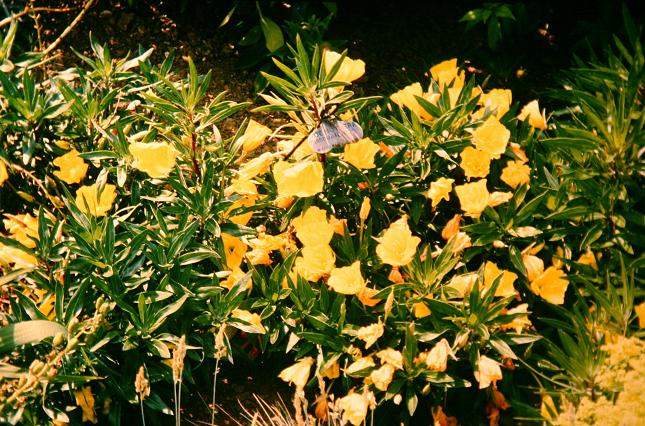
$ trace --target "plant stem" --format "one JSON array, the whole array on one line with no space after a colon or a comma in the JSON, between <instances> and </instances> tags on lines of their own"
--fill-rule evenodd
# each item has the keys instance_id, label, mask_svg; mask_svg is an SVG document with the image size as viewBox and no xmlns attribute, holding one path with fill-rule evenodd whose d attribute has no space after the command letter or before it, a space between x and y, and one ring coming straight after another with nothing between
<instances>
[{"instance_id":1,"label":"plant stem","mask_svg":"<svg viewBox=\"0 0 645 426\"><path fill-rule=\"evenodd\" d=\"M214 425L215 415L216 393L216 383L218 372L218 367L220 359L218 356L216 359L215 369L213 377L213 385L212 406L211 426L216 426Z\"/></svg>"}]
</instances>

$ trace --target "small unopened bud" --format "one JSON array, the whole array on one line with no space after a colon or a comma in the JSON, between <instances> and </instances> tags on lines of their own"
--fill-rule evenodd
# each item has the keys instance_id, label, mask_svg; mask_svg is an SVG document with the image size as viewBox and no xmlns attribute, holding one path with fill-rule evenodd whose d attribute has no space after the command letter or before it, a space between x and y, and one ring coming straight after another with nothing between
<instances>
[{"instance_id":1,"label":"small unopened bud","mask_svg":"<svg viewBox=\"0 0 645 426\"><path fill-rule=\"evenodd\" d=\"M371 208L371 202L370 198L366 197L364 197L363 201L360 208L359 214L359 218L363 221L365 221L369 215Z\"/></svg>"},{"instance_id":2,"label":"small unopened bud","mask_svg":"<svg viewBox=\"0 0 645 426\"><path fill-rule=\"evenodd\" d=\"M64 333L60 332L54 336L52 343L54 347L57 347L62 345L64 341L65 335L64 337Z\"/></svg>"},{"instance_id":3,"label":"small unopened bud","mask_svg":"<svg viewBox=\"0 0 645 426\"><path fill-rule=\"evenodd\" d=\"M450 219L444 228L441 234L442 238L447 241L454 235L458 233L460 228L461 216L460 214L455 214L452 219Z\"/></svg>"},{"instance_id":4,"label":"small unopened bud","mask_svg":"<svg viewBox=\"0 0 645 426\"><path fill-rule=\"evenodd\" d=\"M70 334L74 333L76 329L79 324L79 320L75 317L71 319L68 325L67 329Z\"/></svg>"},{"instance_id":5,"label":"small unopened bud","mask_svg":"<svg viewBox=\"0 0 645 426\"><path fill-rule=\"evenodd\" d=\"M469 331L460 334L456 337L454 346L459 349L463 348L467 343L469 338Z\"/></svg>"}]
</instances>

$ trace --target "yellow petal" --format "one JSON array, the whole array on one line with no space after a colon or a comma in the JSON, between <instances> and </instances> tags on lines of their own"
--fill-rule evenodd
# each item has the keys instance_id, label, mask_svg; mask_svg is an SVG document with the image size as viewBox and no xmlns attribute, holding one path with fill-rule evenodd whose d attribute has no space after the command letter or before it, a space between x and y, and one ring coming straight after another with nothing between
<instances>
[{"instance_id":1,"label":"yellow petal","mask_svg":"<svg viewBox=\"0 0 645 426\"><path fill-rule=\"evenodd\" d=\"M262 325L260 316L256 313L252 313L246 310L240 309L235 309L231 312L231 316L234 318L240 319L252 325L254 329L247 330L245 331L249 332L261 334L265 334L267 329Z\"/></svg>"},{"instance_id":2,"label":"yellow petal","mask_svg":"<svg viewBox=\"0 0 645 426\"><path fill-rule=\"evenodd\" d=\"M530 101L530 103L523 107L520 113L517 118L521 121L525 121L528 117L529 123L532 127L544 130L548 128L547 123L545 110L540 113L539 104L537 100Z\"/></svg>"},{"instance_id":3,"label":"yellow petal","mask_svg":"<svg viewBox=\"0 0 645 426\"><path fill-rule=\"evenodd\" d=\"M98 420L96 415L94 406L95 404L95 400L90 386L86 386L79 390L75 390L74 393L76 403L82 410L82 421L84 422L88 421L94 424L98 424Z\"/></svg>"},{"instance_id":4,"label":"yellow petal","mask_svg":"<svg viewBox=\"0 0 645 426\"><path fill-rule=\"evenodd\" d=\"M328 285L335 291L342 294L351 295L356 295L360 293L365 286L365 282L361 274L360 265L360 261L356 261L350 266L338 268L334 268L331 272L328 281Z\"/></svg>"},{"instance_id":5,"label":"yellow petal","mask_svg":"<svg viewBox=\"0 0 645 426\"><path fill-rule=\"evenodd\" d=\"M502 153L504 153L510 137L510 131L504 127L494 115L491 115L483 124L474 131L472 136L474 145L480 150L487 152L491 159L499 159Z\"/></svg>"},{"instance_id":6,"label":"yellow petal","mask_svg":"<svg viewBox=\"0 0 645 426\"><path fill-rule=\"evenodd\" d=\"M474 376L479 383L479 389L487 388L490 384L502 379L502 374L501 369L499 363L485 356L481 356L478 362L478 370L474 372Z\"/></svg>"},{"instance_id":7,"label":"yellow petal","mask_svg":"<svg viewBox=\"0 0 645 426\"><path fill-rule=\"evenodd\" d=\"M564 304L564 298L568 285L568 281L564 272L552 266L548 268L533 281L530 286L533 292L549 302L555 304Z\"/></svg>"},{"instance_id":8,"label":"yellow petal","mask_svg":"<svg viewBox=\"0 0 645 426\"><path fill-rule=\"evenodd\" d=\"M487 152L468 146L460 154L461 159L460 166L464 171L466 177L470 178L487 177L490 170L490 163L491 159Z\"/></svg>"},{"instance_id":9,"label":"yellow petal","mask_svg":"<svg viewBox=\"0 0 645 426\"><path fill-rule=\"evenodd\" d=\"M2 187L5 181L7 181L9 177L6 166L4 160L3 161L0 157L0 187Z\"/></svg>"},{"instance_id":10,"label":"yellow petal","mask_svg":"<svg viewBox=\"0 0 645 426\"><path fill-rule=\"evenodd\" d=\"M357 142L345 145L342 160L347 162L359 169L371 169L376 167L374 161L376 153L380 151L380 147L369 138L364 138L357 141Z\"/></svg>"},{"instance_id":11,"label":"yellow petal","mask_svg":"<svg viewBox=\"0 0 645 426\"><path fill-rule=\"evenodd\" d=\"M367 397L361 394L353 392L350 392L349 394L341 398L337 403L343 412L342 421L351 423L354 426L361 426L367 415L369 406L369 401Z\"/></svg>"},{"instance_id":12,"label":"yellow petal","mask_svg":"<svg viewBox=\"0 0 645 426\"><path fill-rule=\"evenodd\" d=\"M502 170L501 179L505 183L515 189L522 184L528 184L530 181L530 167L520 160L514 161L508 161L506 167Z\"/></svg>"},{"instance_id":13,"label":"yellow petal","mask_svg":"<svg viewBox=\"0 0 645 426\"><path fill-rule=\"evenodd\" d=\"M66 183L71 184L80 183L85 176L89 166L84 161L79 155L79 152L74 149L57 158L52 163L61 170L53 171L54 175Z\"/></svg>"},{"instance_id":14,"label":"yellow petal","mask_svg":"<svg viewBox=\"0 0 645 426\"><path fill-rule=\"evenodd\" d=\"M371 346L382 336L384 332L384 326L380 323L375 323L370 325L362 327L357 330L357 338L365 342L365 348L367 349Z\"/></svg>"},{"instance_id":15,"label":"yellow petal","mask_svg":"<svg viewBox=\"0 0 645 426\"><path fill-rule=\"evenodd\" d=\"M639 326L639 328L645 328L645 302L642 303L634 307L634 310L638 318Z\"/></svg>"},{"instance_id":16,"label":"yellow petal","mask_svg":"<svg viewBox=\"0 0 645 426\"><path fill-rule=\"evenodd\" d=\"M245 131L241 138L242 140L242 149L245 154L254 150L264 143L268 136L270 136L272 132L271 129L251 119L245 130Z\"/></svg>"},{"instance_id":17,"label":"yellow petal","mask_svg":"<svg viewBox=\"0 0 645 426\"><path fill-rule=\"evenodd\" d=\"M136 142L130 144L129 151L134 159L133 167L146 173L153 178L163 178L168 176L175 165L177 153L174 148L165 142L152 142L146 143Z\"/></svg>"},{"instance_id":18,"label":"yellow petal","mask_svg":"<svg viewBox=\"0 0 645 426\"><path fill-rule=\"evenodd\" d=\"M225 256L227 265L230 270L233 270L239 268L248 249L248 246L241 239L225 233L222 233L221 235L224 247Z\"/></svg>"},{"instance_id":19,"label":"yellow petal","mask_svg":"<svg viewBox=\"0 0 645 426\"><path fill-rule=\"evenodd\" d=\"M302 256L297 258L296 259L294 267L297 273L307 280L313 282L317 281L324 276L328 275L334 268L335 260L335 254L329 245L323 245L321 246L305 246L301 252Z\"/></svg>"},{"instance_id":20,"label":"yellow petal","mask_svg":"<svg viewBox=\"0 0 645 426\"><path fill-rule=\"evenodd\" d=\"M516 295L516 291L514 287L514 283L517 278L517 274L509 271L499 269L495 263L487 261L484 270L484 282L483 289L487 289L491 287L494 281L502 274L502 277L495 294L496 297L504 297Z\"/></svg>"},{"instance_id":21,"label":"yellow petal","mask_svg":"<svg viewBox=\"0 0 645 426\"><path fill-rule=\"evenodd\" d=\"M457 59L453 58L442 62L432 67L430 70L432 77L439 85L441 89L453 82L452 87L463 87L465 79L465 75L463 71L460 72L457 66Z\"/></svg>"},{"instance_id":22,"label":"yellow petal","mask_svg":"<svg viewBox=\"0 0 645 426\"><path fill-rule=\"evenodd\" d=\"M346 56L340 66L332 81L337 81L350 83L361 77L365 72L365 62L359 59L354 60ZM341 56L341 54L325 49L323 56L323 61L326 73L329 73Z\"/></svg>"},{"instance_id":23,"label":"yellow petal","mask_svg":"<svg viewBox=\"0 0 645 426\"><path fill-rule=\"evenodd\" d=\"M485 178L471 183L456 186L455 191L460 202L461 208L464 212L466 216L474 217L476 218L480 216L484 209L488 206L490 195L486 187L487 181Z\"/></svg>"},{"instance_id":24,"label":"yellow petal","mask_svg":"<svg viewBox=\"0 0 645 426\"><path fill-rule=\"evenodd\" d=\"M406 217L403 217L390 225L381 238L376 239L379 243L375 251L383 263L395 266L403 266L408 264L413 258L416 253L417 247L421 241L419 237L413 236L408 226Z\"/></svg>"},{"instance_id":25,"label":"yellow petal","mask_svg":"<svg viewBox=\"0 0 645 426\"><path fill-rule=\"evenodd\" d=\"M96 216L105 216L112 207L112 205L117 196L116 191L116 186L109 184L104 185L102 192L99 195L97 184L92 184L92 185L80 187L76 192L76 205L82 212Z\"/></svg>"},{"instance_id":26,"label":"yellow petal","mask_svg":"<svg viewBox=\"0 0 645 426\"><path fill-rule=\"evenodd\" d=\"M329 244L334 234L334 226L327 220L327 212L315 206L312 206L291 221L296 231L296 236L304 246L319 246Z\"/></svg>"},{"instance_id":27,"label":"yellow petal","mask_svg":"<svg viewBox=\"0 0 645 426\"><path fill-rule=\"evenodd\" d=\"M432 200L432 207L435 208L442 200L449 201L450 195L449 195L452 190L452 184L454 183L454 179L447 178L441 177L435 181L430 184L430 188L428 193L428 197Z\"/></svg>"},{"instance_id":28,"label":"yellow petal","mask_svg":"<svg viewBox=\"0 0 645 426\"><path fill-rule=\"evenodd\" d=\"M323 170L322 163L315 161L304 161L296 163L291 163L280 161L273 166L273 173L277 186L279 196L287 197L291 196L308 197L315 195L322 192L324 183Z\"/></svg>"},{"instance_id":29,"label":"yellow petal","mask_svg":"<svg viewBox=\"0 0 645 426\"><path fill-rule=\"evenodd\" d=\"M311 357L305 357L297 362L293 365L285 369L279 374L279 378L286 382L295 384L297 389L303 389L307 383L310 373L311 366L313 365L314 359Z\"/></svg>"}]
</instances>

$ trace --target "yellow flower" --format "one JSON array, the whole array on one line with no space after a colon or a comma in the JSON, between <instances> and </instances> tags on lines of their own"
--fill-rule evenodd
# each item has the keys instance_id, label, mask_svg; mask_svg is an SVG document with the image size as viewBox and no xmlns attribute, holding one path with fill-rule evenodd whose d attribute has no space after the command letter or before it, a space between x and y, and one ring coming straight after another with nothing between
<instances>
[{"instance_id":1,"label":"yellow flower","mask_svg":"<svg viewBox=\"0 0 645 426\"><path fill-rule=\"evenodd\" d=\"M432 201L432 207L435 208L439 204L442 199L448 201L449 201L449 195L452 190L452 184L454 183L454 179L446 178L442 177L431 183L429 193L428 191L428 196Z\"/></svg>"},{"instance_id":2,"label":"yellow flower","mask_svg":"<svg viewBox=\"0 0 645 426\"><path fill-rule=\"evenodd\" d=\"M334 379L340 377L340 367L339 363L335 361L330 365L326 368L320 372L321 377L329 378L330 379Z\"/></svg>"},{"instance_id":3,"label":"yellow flower","mask_svg":"<svg viewBox=\"0 0 645 426\"><path fill-rule=\"evenodd\" d=\"M487 388L490 384L502 379L502 374L500 366L497 362L485 356L480 356L478 363L478 370L474 372L474 376L479 383L479 389Z\"/></svg>"},{"instance_id":4,"label":"yellow flower","mask_svg":"<svg viewBox=\"0 0 645 426\"><path fill-rule=\"evenodd\" d=\"M295 262L295 271L307 280L313 282L317 281L322 277L329 274L334 269L335 259L335 254L329 245L323 245L319 246L305 246L301 252L302 256L297 258Z\"/></svg>"},{"instance_id":5,"label":"yellow flower","mask_svg":"<svg viewBox=\"0 0 645 426\"><path fill-rule=\"evenodd\" d=\"M57 158L52 163L60 169L60 170L52 172L54 175L63 181L68 184L73 184L80 183L85 176L89 166L84 161L80 156L77 150L73 149L67 153Z\"/></svg>"},{"instance_id":6,"label":"yellow flower","mask_svg":"<svg viewBox=\"0 0 645 426\"><path fill-rule=\"evenodd\" d=\"M523 261L524 265L527 271L528 279L531 283L544 272L544 262L539 257L532 255L523 255Z\"/></svg>"},{"instance_id":7,"label":"yellow flower","mask_svg":"<svg viewBox=\"0 0 645 426\"><path fill-rule=\"evenodd\" d=\"M296 236L304 246L314 246L327 245L331 240L334 233L334 226L327 220L327 212L315 206L312 206L291 221L296 231Z\"/></svg>"},{"instance_id":8,"label":"yellow flower","mask_svg":"<svg viewBox=\"0 0 645 426\"><path fill-rule=\"evenodd\" d=\"M306 384L307 384L310 373L311 366L313 365L314 359L311 357L305 357L297 362L293 365L283 370L279 375L282 380L291 384L292 382L296 387L298 389L303 389Z\"/></svg>"},{"instance_id":9,"label":"yellow flower","mask_svg":"<svg viewBox=\"0 0 645 426\"><path fill-rule=\"evenodd\" d=\"M273 173L277 186L279 196L287 197L291 196L308 197L322 192L324 183L323 168L321 163L316 161L304 161L296 163L291 163L280 161L273 166Z\"/></svg>"},{"instance_id":10,"label":"yellow flower","mask_svg":"<svg viewBox=\"0 0 645 426\"><path fill-rule=\"evenodd\" d=\"M219 285L230 290L241 280L246 276L246 273L239 268L235 268L228 277L224 281L220 281ZM249 278L245 288L247 290L252 288L252 280Z\"/></svg>"},{"instance_id":11,"label":"yellow flower","mask_svg":"<svg viewBox=\"0 0 645 426\"><path fill-rule=\"evenodd\" d=\"M490 194L488 205L489 207L493 208L509 201L513 198L513 193L509 192L504 192L496 191Z\"/></svg>"},{"instance_id":12,"label":"yellow flower","mask_svg":"<svg viewBox=\"0 0 645 426\"><path fill-rule=\"evenodd\" d=\"M19 248L2 244L0 242L0 268L1 270L3 265L13 265L17 268L31 268L36 266L38 262L36 257Z\"/></svg>"},{"instance_id":13,"label":"yellow flower","mask_svg":"<svg viewBox=\"0 0 645 426\"><path fill-rule=\"evenodd\" d=\"M376 388L382 391L386 391L393 378L395 367L389 364L384 364L379 368L371 372L369 377L372 382Z\"/></svg>"},{"instance_id":14,"label":"yellow flower","mask_svg":"<svg viewBox=\"0 0 645 426\"><path fill-rule=\"evenodd\" d=\"M477 273L469 273L461 275L454 276L451 281L446 285L457 292L460 298L466 297L464 296L469 293L472 287L477 281L478 277Z\"/></svg>"},{"instance_id":15,"label":"yellow flower","mask_svg":"<svg viewBox=\"0 0 645 426\"><path fill-rule=\"evenodd\" d=\"M148 174L151 178L163 178L168 176L175 165L177 153L174 148L165 142L150 142L148 143L136 142L130 144L129 149L130 154L134 157L133 167Z\"/></svg>"},{"instance_id":16,"label":"yellow flower","mask_svg":"<svg viewBox=\"0 0 645 426\"><path fill-rule=\"evenodd\" d=\"M462 71L460 72L457 66L457 59L453 58L442 62L432 67L430 70L432 77L438 84L441 89L449 84L453 81L452 87L456 87L460 88L464 86L465 78L465 73Z\"/></svg>"},{"instance_id":17,"label":"yellow flower","mask_svg":"<svg viewBox=\"0 0 645 426\"><path fill-rule=\"evenodd\" d=\"M253 328L245 328L245 331L248 332L260 334L265 334L267 329L262 325L260 316L256 313L252 313L246 310L240 309L234 309L231 314L232 317L242 320L250 324Z\"/></svg>"},{"instance_id":18,"label":"yellow flower","mask_svg":"<svg viewBox=\"0 0 645 426\"><path fill-rule=\"evenodd\" d=\"M502 153L504 153L510 137L510 131L504 127L494 115L490 115L484 123L473 132L472 136L474 145L480 150L487 152L492 159L499 159Z\"/></svg>"},{"instance_id":19,"label":"yellow flower","mask_svg":"<svg viewBox=\"0 0 645 426\"><path fill-rule=\"evenodd\" d=\"M403 370L403 358L401 352L391 348L387 348L380 351L375 355L380 359L382 363L391 365L397 369Z\"/></svg>"},{"instance_id":20,"label":"yellow flower","mask_svg":"<svg viewBox=\"0 0 645 426\"><path fill-rule=\"evenodd\" d=\"M74 393L76 404L81 408L82 412L82 421L84 422L88 421L94 424L98 424L98 420L96 415L94 406L95 404L95 400L90 386L86 386L79 390L75 390Z\"/></svg>"},{"instance_id":21,"label":"yellow flower","mask_svg":"<svg viewBox=\"0 0 645 426\"><path fill-rule=\"evenodd\" d=\"M365 62L359 59L354 60L346 56L337 72L331 81L337 81L350 83L361 77L365 72ZM326 73L329 73L333 67L340 58L341 54L329 50L325 50L323 56L323 61Z\"/></svg>"},{"instance_id":22,"label":"yellow flower","mask_svg":"<svg viewBox=\"0 0 645 426\"><path fill-rule=\"evenodd\" d=\"M360 220L365 221L369 215L369 213L371 209L371 202L370 198L366 197L364 197L363 201L360 208L359 215Z\"/></svg>"},{"instance_id":23,"label":"yellow flower","mask_svg":"<svg viewBox=\"0 0 645 426\"><path fill-rule=\"evenodd\" d=\"M639 326L639 328L645 328L645 301L637 306L634 307L634 310L638 318Z\"/></svg>"},{"instance_id":24,"label":"yellow flower","mask_svg":"<svg viewBox=\"0 0 645 426\"><path fill-rule=\"evenodd\" d=\"M533 293L540 296L544 299L553 304L563 304L566 291L568 285L568 281L564 272L552 266L548 268L533 281L532 281L530 286Z\"/></svg>"},{"instance_id":25,"label":"yellow flower","mask_svg":"<svg viewBox=\"0 0 645 426\"><path fill-rule=\"evenodd\" d=\"M430 103L435 103L437 99L433 99L425 97L420 83L417 82L407 86L406 87L391 95L391 101L401 107L406 107L413 112L419 117L426 120L430 120L434 117L422 107L417 100L415 96L426 98Z\"/></svg>"},{"instance_id":26,"label":"yellow flower","mask_svg":"<svg viewBox=\"0 0 645 426\"><path fill-rule=\"evenodd\" d=\"M359 169L370 169L375 168L374 160L376 153L380 151L380 147L369 138L364 138L354 143L345 145L342 159Z\"/></svg>"},{"instance_id":27,"label":"yellow flower","mask_svg":"<svg viewBox=\"0 0 645 426\"><path fill-rule=\"evenodd\" d=\"M366 418L369 406L369 401L367 397L361 394L352 391L338 401L339 407L343 410L342 422L349 422L354 426L358 426L362 425L365 418Z\"/></svg>"},{"instance_id":28,"label":"yellow flower","mask_svg":"<svg viewBox=\"0 0 645 426\"><path fill-rule=\"evenodd\" d=\"M224 250L226 262L229 269L232 270L239 268L248 249L247 245L240 239L234 236L224 233L221 234Z\"/></svg>"},{"instance_id":29,"label":"yellow flower","mask_svg":"<svg viewBox=\"0 0 645 426\"><path fill-rule=\"evenodd\" d=\"M554 402L551 396L547 394L542 395L540 414L543 418L549 421L555 421L558 417L558 412Z\"/></svg>"},{"instance_id":30,"label":"yellow flower","mask_svg":"<svg viewBox=\"0 0 645 426\"><path fill-rule=\"evenodd\" d=\"M594 254L591 250L588 250L580 256L578 260L578 263L590 266L592 268L595 270L598 270L598 266L596 260L596 258Z\"/></svg>"},{"instance_id":31,"label":"yellow flower","mask_svg":"<svg viewBox=\"0 0 645 426\"><path fill-rule=\"evenodd\" d=\"M28 214L20 214L16 215L6 214L6 219L3 220L5 228L10 235L8 236L17 241L26 247L31 248L36 248L36 242L34 241L39 239L38 222L38 218L35 217L27 213Z\"/></svg>"},{"instance_id":32,"label":"yellow flower","mask_svg":"<svg viewBox=\"0 0 645 426\"><path fill-rule=\"evenodd\" d=\"M530 167L520 160L516 160L514 161L508 161L506 167L502 171L501 180L510 186L515 189L520 185L526 183L527 185L530 181Z\"/></svg>"},{"instance_id":33,"label":"yellow flower","mask_svg":"<svg viewBox=\"0 0 645 426\"><path fill-rule=\"evenodd\" d=\"M245 153L251 152L263 144L267 137L271 135L272 132L270 128L259 123L252 119L251 119L245 130L244 134L240 138L242 142L242 151Z\"/></svg>"},{"instance_id":34,"label":"yellow flower","mask_svg":"<svg viewBox=\"0 0 645 426\"><path fill-rule=\"evenodd\" d=\"M471 247L472 243L469 235L465 232L458 232L454 235L453 235L449 241L450 242L452 241L453 244L451 252L454 253L458 253L467 248Z\"/></svg>"},{"instance_id":35,"label":"yellow flower","mask_svg":"<svg viewBox=\"0 0 645 426\"><path fill-rule=\"evenodd\" d=\"M246 162L239 168L238 173L239 178L243 180L250 180L254 178L267 172L270 168L271 164L273 164L274 158L274 153L266 152L257 157L250 160Z\"/></svg>"},{"instance_id":36,"label":"yellow flower","mask_svg":"<svg viewBox=\"0 0 645 426\"><path fill-rule=\"evenodd\" d=\"M453 236L457 234L460 230L461 216L460 214L455 214L452 219L449 220L442 231L441 235L444 240L449 240Z\"/></svg>"},{"instance_id":37,"label":"yellow flower","mask_svg":"<svg viewBox=\"0 0 645 426\"><path fill-rule=\"evenodd\" d=\"M0 158L0 187L2 187L4 183L9 177L6 166L4 161Z\"/></svg>"},{"instance_id":38,"label":"yellow flower","mask_svg":"<svg viewBox=\"0 0 645 426\"><path fill-rule=\"evenodd\" d=\"M493 89L480 97L479 104L484 106L484 108L495 112L495 117L500 118L509 111L512 100L512 94L511 90L505 89Z\"/></svg>"},{"instance_id":39,"label":"yellow flower","mask_svg":"<svg viewBox=\"0 0 645 426\"><path fill-rule=\"evenodd\" d=\"M464 171L466 177L471 178L484 177L488 176L490 169L490 163L491 159L487 152L468 146L460 153L461 161L460 166Z\"/></svg>"},{"instance_id":40,"label":"yellow flower","mask_svg":"<svg viewBox=\"0 0 645 426\"><path fill-rule=\"evenodd\" d=\"M357 295L362 291L366 284L361 274L360 265L360 261L356 261L350 266L338 268L334 268L331 272L328 281L328 285L335 291L342 294L351 295Z\"/></svg>"},{"instance_id":41,"label":"yellow flower","mask_svg":"<svg viewBox=\"0 0 645 426\"><path fill-rule=\"evenodd\" d=\"M76 205L82 212L96 216L105 216L112 207L112 205L116 198L116 186L109 184L104 185L102 192L99 195L97 184L81 186L76 192Z\"/></svg>"},{"instance_id":42,"label":"yellow flower","mask_svg":"<svg viewBox=\"0 0 645 426\"><path fill-rule=\"evenodd\" d=\"M376 365L371 355L366 357L362 357L356 360L345 368L345 375L351 376L356 373L369 368L374 367Z\"/></svg>"},{"instance_id":43,"label":"yellow flower","mask_svg":"<svg viewBox=\"0 0 645 426\"><path fill-rule=\"evenodd\" d=\"M413 258L416 253L417 247L421 241L419 237L413 236L408 226L406 217L405 216L390 225L381 238L376 239L379 243L375 251L383 263L395 266L403 266L408 264Z\"/></svg>"},{"instance_id":44,"label":"yellow flower","mask_svg":"<svg viewBox=\"0 0 645 426\"><path fill-rule=\"evenodd\" d=\"M424 302L417 302L412 305L413 311L413 315L417 318L423 318L429 316L431 313L430 309L427 306Z\"/></svg>"},{"instance_id":45,"label":"yellow flower","mask_svg":"<svg viewBox=\"0 0 645 426\"><path fill-rule=\"evenodd\" d=\"M486 187L487 181L485 178L474 182L456 186L455 189L460 202L461 208L465 213L466 216L478 218L483 211L487 206L489 201L490 195Z\"/></svg>"},{"instance_id":46,"label":"yellow flower","mask_svg":"<svg viewBox=\"0 0 645 426\"><path fill-rule=\"evenodd\" d=\"M487 261L484 268L484 282L483 289L487 289L491 287L494 281L501 275L502 275L501 281L498 286L495 295L497 297L504 297L516 295L516 291L514 287L514 283L517 278L517 274L509 271L499 269L495 263Z\"/></svg>"},{"instance_id":47,"label":"yellow flower","mask_svg":"<svg viewBox=\"0 0 645 426\"><path fill-rule=\"evenodd\" d=\"M365 342L365 348L367 349L371 346L382 336L384 332L384 326L380 323L375 323L370 325L362 327L357 330L357 338Z\"/></svg>"},{"instance_id":48,"label":"yellow flower","mask_svg":"<svg viewBox=\"0 0 645 426\"><path fill-rule=\"evenodd\" d=\"M255 205L258 197L257 186L249 180L240 178L233 180L229 186L224 189L224 194L227 198L235 194L241 195L240 197L234 200L223 216L234 223L240 225L246 225L251 219L255 211L249 211L245 213L232 216L230 216L231 212L237 209L245 207L251 207Z\"/></svg>"},{"instance_id":49,"label":"yellow flower","mask_svg":"<svg viewBox=\"0 0 645 426\"><path fill-rule=\"evenodd\" d=\"M443 372L447 369L447 365L448 357L456 358L447 340L443 338L433 347L427 355L425 362L428 367L431 371Z\"/></svg>"},{"instance_id":50,"label":"yellow flower","mask_svg":"<svg viewBox=\"0 0 645 426\"><path fill-rule=\"evenodd\" d=\"M518 120L523 121L528 117L529 123L532 127L544 130L548 128L547 123L545 110L543 110L541 114L540 112L538 100L533 100L525 106L522 109L519 115L517 116Z\"/></svg>"},{"instance_id":51,"label":"yellow flower","mask_svg":"<svg viewBox=\"0 0 645 426\"><path fill-rule=\"evenodd\" d=\"M506 311L506 315L524 314L514 319L509 323L505 324L500 327L503 330L510 329L514 329L517 333L521 333L523 329L531 326L531 323L528 317L528 305L526 302Z\"/></svg>"}]
</instances>

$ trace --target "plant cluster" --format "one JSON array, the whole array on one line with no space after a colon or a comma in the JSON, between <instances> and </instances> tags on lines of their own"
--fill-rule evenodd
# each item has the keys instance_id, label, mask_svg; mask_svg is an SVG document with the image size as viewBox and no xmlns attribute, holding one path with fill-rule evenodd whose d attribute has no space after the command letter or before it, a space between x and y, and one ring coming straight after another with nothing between
<instances>
[{"instance_id":1,"label":"plant cluster","mask_svg":"<svg viewBox=\"0 0 645 426\"><path fill-rule=\"evenodd\" d=\"M596 65L571 75L569 108L553 123L535 100L517 105L508 89L480 87L452 58L430 68L428 81L415 83L385 97L355 98L351 86L366 71L364 62L297 40L289 50L291 65L273 59L282 76L263 74L272 87L255 113L281 112L290 120L274 130L248 117L231 137L223 137L217 124L248 106L208 94L210 74L200 75L190 58L185 79L173 73L173 55L156 67L142 50L135 58L113 59L107 47L90 38L93 56L79 55L86 65L42 79L37 69L19 66L0 74L0 208L3 214L0 256L2 299L0 419L15 424L121 423L125 413L139 409L144 422L161 423L169 414L181 422L181 396L204 371L213 372L215 391L218 366L247 353L284 353L295 362L278 375L294 386L293 414L295 424L348 424L413 422L431 415L436 424L499 424L503 417L568 424L600 418L590 404L642 407L642 396L624 389L643 380L642 358L632 351L620 358L621 349L642 347L632 322L645 320L644 304L633 306L642 293L641 212L644 60L639 33L629 21L631 50L619 43L608 68ZM317 155L308 140L318 136L333 146L342 143L320 129L336 129L351 121L361 125L364 137ZM13 37L6 37L0 57L7 62Z\"/></svg>"}]
</instances>

